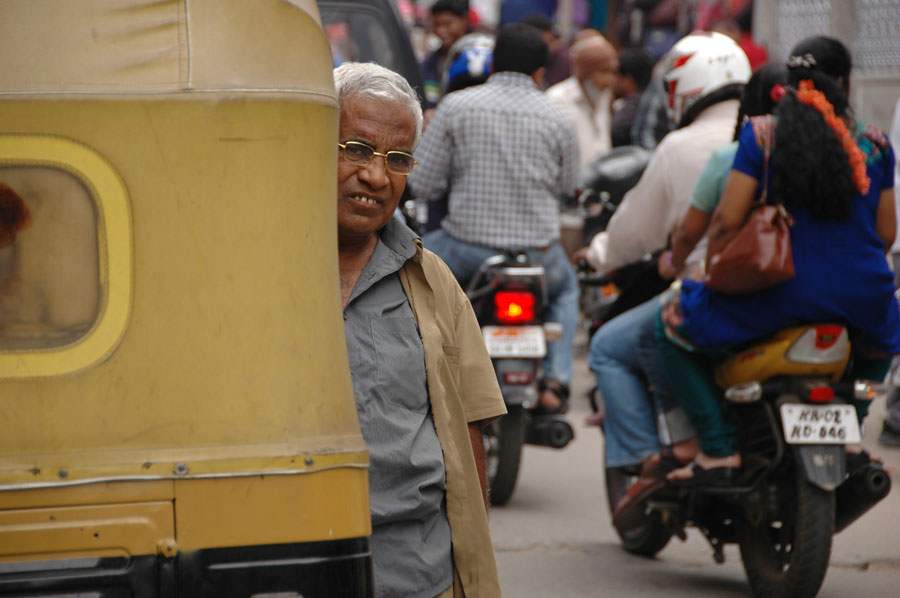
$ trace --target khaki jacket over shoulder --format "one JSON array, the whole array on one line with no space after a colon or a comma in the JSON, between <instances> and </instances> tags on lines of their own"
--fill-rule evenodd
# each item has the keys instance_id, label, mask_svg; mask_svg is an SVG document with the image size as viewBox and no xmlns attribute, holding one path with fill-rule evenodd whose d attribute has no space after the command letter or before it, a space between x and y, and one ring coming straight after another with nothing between
<instances>
[{"instance_id":1,"label":"khaki jacket over shoulder","mask_svg":"<svg viewBox=\"0 0 900 598\"><path fill-rule=\"evenodd\" d=\"M400 269L400 278L417 320L424 347L429 397L438 438L443 450L447 481L446 502L453 547L454 566L466 598L495 598L501 595L494 553L468 429L468 423L493 420L506 412L499 386L471 305L447 266L417 240L417 254Z\"/></svg>"}]
</instances>

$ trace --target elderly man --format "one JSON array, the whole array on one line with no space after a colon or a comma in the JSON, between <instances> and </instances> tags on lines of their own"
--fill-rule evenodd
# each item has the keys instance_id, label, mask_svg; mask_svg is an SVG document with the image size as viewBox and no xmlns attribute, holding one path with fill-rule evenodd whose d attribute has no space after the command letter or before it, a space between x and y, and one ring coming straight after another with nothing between
<instances>
[{"instance_id":1,"label":"elderly man","mask_svg":"<svg viewBox=\"0 0 900 598\"><path fill-rule=\"evenodd\" d=\"M538 29L519 23L504 26L498 34L494 50L493 73L486 83L447 95L437 109L416 155L422 165L409 180L417 197L436 202L449 192L449 213L441 222L441 228L424 236L424 244L443 258L459 281L467 282L485 259L504 249L525 251L532 263L546 268L549 307L545 321L563 324L562 338L549 343L543 365L540 405L544 411L564 412L572 366L573 341L577 325L579 288L576 276L559 241L559 196L573 191L577 182L577 151L574 126L563 110L548 100L538 86L543 75L548 49Z\"/></svg>"},{"instance_id":2,"label":"elderly man","mask_svg":"<svg viewBox=\"0 0 900 598\"><path fill-rule=\"evenodd\" d=\"M467 298L444 263L422 245L411 230L392 217L415 162L412 153L422 131L422 113L413 90L402 77L375 64L345 63L333 71L340 107L338 182L338 241L341 290L347 345L360 424L370 455L370 500L373 530L372 545L377 597L493 597L501 594L486 516L486 485L481 426L506 412L478 324Z\"/></svg>"},{"instance_id":3,"label":"elderly man","mask_svg":"<svg viewBox=\"0 0 900 598\"><path fill-rule=\"evenodd\" d=\"M614 48L599 32L584 36L571 47L572 76L548 89L546 93L549 98L566 109L575 123L580 159L580 166L582 170L598 158L609 152L611 148L611 123L613 92L619 69L618 57Z\"/></svg>"}]
</instances>

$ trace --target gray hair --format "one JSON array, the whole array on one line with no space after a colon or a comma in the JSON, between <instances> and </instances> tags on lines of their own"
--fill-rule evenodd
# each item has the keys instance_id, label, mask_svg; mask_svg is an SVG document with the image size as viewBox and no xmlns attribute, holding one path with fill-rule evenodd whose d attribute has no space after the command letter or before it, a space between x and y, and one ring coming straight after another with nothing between
<instances>
[{"instance_id":1,"label":"gray hair","mask_svg":"<svg viewBox=\"0 0 900 598\"><path fill-rule=\"evenodd\" d=\"M408 108L414 117L415 125L414 146L418 144L421 137L423 126L423 114L417 95L404 77L386 68L374 63L345 62L333 70L334 81L339 103L345 99L354 96L370 98L402 104Z\"/></svg>"}]
</instances>

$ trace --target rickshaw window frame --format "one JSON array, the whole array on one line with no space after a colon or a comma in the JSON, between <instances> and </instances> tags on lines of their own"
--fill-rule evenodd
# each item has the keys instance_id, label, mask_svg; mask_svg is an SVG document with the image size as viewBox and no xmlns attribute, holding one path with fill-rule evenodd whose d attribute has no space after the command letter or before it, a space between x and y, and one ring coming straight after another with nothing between
<instances>
[{"instance_id":1,"label":"rickshaw window frame","mask_svg":"<svg viewBox=\"0 0 900 598\"><path fill-rule=\"evenodd\" d=\"M87 190L96 210L99 285L100 293L97 315L90 329L71 343L42 349L0 350L0 380L18 380L53 377L76 373L94 367L109 358L121 341L130 318L133 296L133 241L130 203L123 179L109 162L97 151L79 142L59 136L18 134L0 134L0 166L44 167L58 169L75 177Z\"/></svg>"}]
</instances>

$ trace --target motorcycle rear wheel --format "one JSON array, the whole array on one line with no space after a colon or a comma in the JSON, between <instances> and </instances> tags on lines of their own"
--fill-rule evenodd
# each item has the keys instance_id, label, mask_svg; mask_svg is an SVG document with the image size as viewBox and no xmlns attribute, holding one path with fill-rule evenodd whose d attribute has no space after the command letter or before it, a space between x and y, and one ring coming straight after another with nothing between
<instances>
[{"instance_id":1,"label":"motorcycle rear wheel","mask_svg":"<svg viewBox=\"0 0 900 598\"><path fill-rule=\"evenodd\" d=\"M762 598L812 598L816 596L824 579L828 565L833 534L835 505L834 494L814 486L799 474L795 474L796 480L792 484L790 480L772 480L769 489L770 504L767 512L756 525L745 519L738 522L738 537L743 564L753 595Z\"/></svg>"},{"instance_id":2,"label":"motorcycle rear wheel","mask_svg":"<svg viewBox=\"0 0 900 598\"><path fill-rule=\"evenodd\" d=\"M666 546L673 534L662 524L660 512L652 512L644 517L644 522L640 525L627 528L614 526L625 550L633 554L646 557L653 557ZM619 467L606 467L606 476L607 498L611 516L616 505L633 481L635 474Z\"/></svg>"},{"instance_id":3,"label":"motorcycle rear wheel","mask_svg":"<svg viewBox=\"0 0 900 598\"><path fill-rule=\"evenodd\" d=\"M483 430L489 489L490 504L497 506L505 504L511 498L517 478L525 436L526 414L522 408L517 406L508 406L508 413Z\"/></svg>"}]
</instances>

